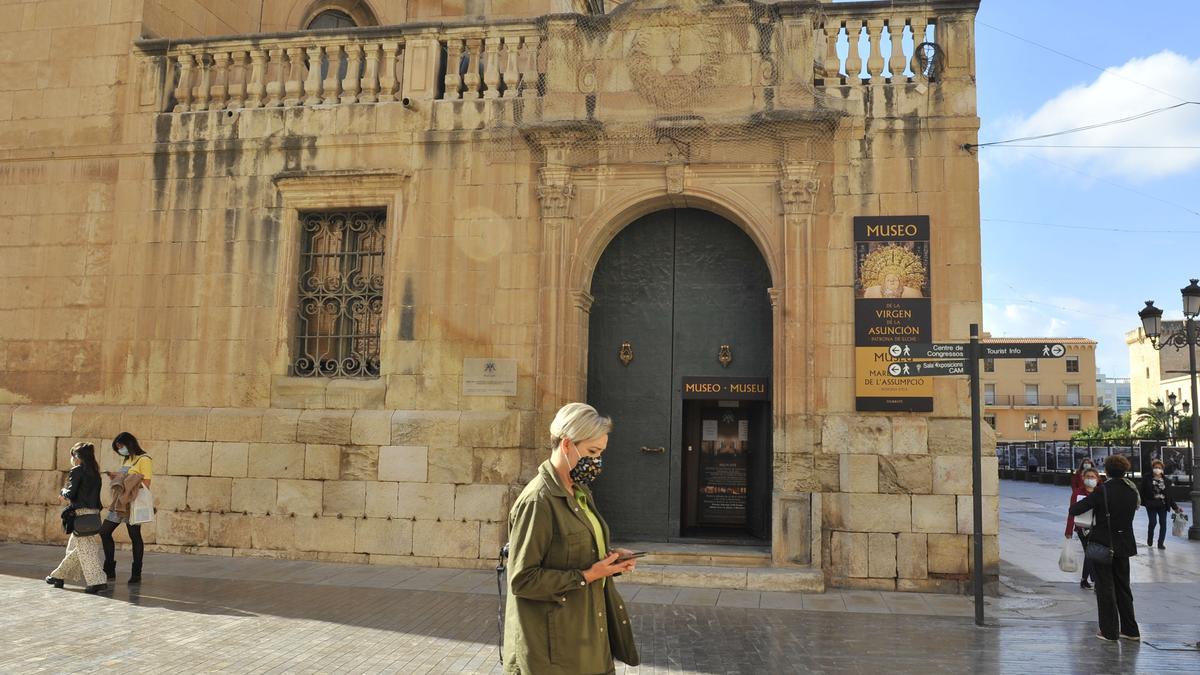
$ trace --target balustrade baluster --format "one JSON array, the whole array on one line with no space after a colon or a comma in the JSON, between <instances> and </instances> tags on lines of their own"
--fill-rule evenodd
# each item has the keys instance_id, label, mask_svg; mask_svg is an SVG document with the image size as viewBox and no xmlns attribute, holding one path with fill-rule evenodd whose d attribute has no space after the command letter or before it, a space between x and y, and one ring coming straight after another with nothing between
<instances>
[{"instance_id":1,"label":"balustrade baluster","mask_svg":"<svg viewBox=\"0 0 1200 675\"><path fill-rule=\"evenodd\" d=\"M891 49L888 61L888 68L892 83L897 83L905 81L904 70L906 61L903 48L905 21L904 17L892 17L888 22L888 31L891 43Z\"/></svg>"},{"instance_id":2,"label":"balustrade baluster","mask_svg":"<svg viewBox=\"0 0 1200 675\"><path fill-rule=\"evenodd\" d=\"M342 83L342 94L339 101L344 104L349 104L357 102L360 89L360 78L361 46L357 44L352 44L344 46L348 56L346 73Z\"/></svg>"},{"instance_id":3,"label":"balustrade baluster","mask_svg":"<svg viewBox=\"0 0 1200 675\"><path fill-rule=\"evenodd\" d=\"M847 80L849 84L856 84L861 82L862 62L860 48L862 20L852 20L845 22L848 41L848 52L845 64Z\"/></svg>"},{"instance_id":4,"label":"balustrade baluster","mask_svg":"<svg viewBox=\"0 0 1200 675\"><path fill-rule=\"evenodd\" d=\"M340 82L340 72L342 65L341 46L336 44L324 46L325 60L323 66L326 70L326 76L323 82L322 93L324 105L332 105L338 103L340 92L339 88Z\"/></svg>"},{"instance_id":5,"label":"balustrade baluster","mask_svg":"<svg viewBox=\"0 0 1200 675\"><path fill-rule=\"evenodd\" d=\"M277 48L265 50L268 61L266 65L266 100L265 107L274 108L283 101L283 78L288 73L284 73L283 49Z\"/></svg>"},{"instance_id":6,"label":"balustrade baluster","mask_svg":"<svg viewBox=\"0 0 1200 675\"><path fill-rule=\"evenodd\" d=\"M538 97L539 75L538 71L539 63L540 36L525 36L522 44L521 91L521 95L525 97Z\"/></svg>"},{"instance_id":7,"label":"balustrade baluster","mask_svg":"<svg viewBox=\"0 0 1200 675\"><path fill-rule=\"evenodd\" d=\"M490 36L485 39L484 70L484 84L486 88L483 94L484 98L495 98L499 96L499 87L501 79L499 67L499 59L500 37Z\"/></svg>"},{"instance_id":8,"label":"balustrade baluster","mask_svg":"<svg viewBox=\"0 0 1200 675\"><path fill-rule=\"evenodd\" d=\"M306 47L307 63L307 76L304 83L304 89L305 97L304 106L313 106L321 104L321 78L322 48L318 45Z\"/></svg>"},{"instance_id":9,"label":"balustrade baluster","mask_svg":"<svg viewBox=\"0 0 1200 675\"><path fill-rule=\"evenodd\" d=\"M840 23L826 21L823 26L822 33L824 37L823 42L824 46L823 63L824 78L826 86L838 84L841 80L841 60L837 52L837 44L841 29Z\"/></svg>"},{"instance_id":10,"label":"balustrade baluster","mask_svg":"<svg viewBox=\"0 0 1200 675\"><path fill-rule=\"evenodd\" d=\"M477 38L467 39L468 59L466 72L463 78L465 90L462 96L466 99L476 99L480 97L480 87L481 83L480 70L480 60L482 49L482 40Z\"/></svg>"},{"instance_id":11,"label":"balustrade baluster","mask_svg":"<svg viewBox=\"0 0 1200 675\"><path fill-rule=\"evenodd\" d=\"M398 42L385 42L382 47L383 55L383 66L380 77L379 101L395 101L397 88L397 59L400 46Z\"/></svg>"},{"instance_id":12,"label":"balustrade baluster","mask_svg":"<svg viewBox=\"0 0 1200 675\"><path fill-rule=\"evenodd\" d=\"M925 16L913 17L910 24L913 37L913 50L910 68L913 74L914 79L920 74L922 74L922 69L920 61L921 43L926 42L926 36L928 20Z\"/></svg>"},{"instance_id":13,"label":"balustrade baluster","mask_svg":"<svg viewBox=\"0 0 1200 675\"><path fill-rule=\"evenodd\" d=\"M446 74L444 78L444 90L443 99L455 100L460 98L460 90L462 82L462 78L459 73L463 47L463 40L447 40L447 53Z\"/></svg>"},{"instance_id":14,"label":"balustrade baluster","mask_svg":"<svg viewBox=\"0 0 1200 675\"><path fill-rule=\"evenodd\" d=\"M247 55L244 49L236 49L231 54L231 63L228 88L229 99L226 107L231 110L244 108L247 80L246 65Z\"/></svg>"},{"instance_id":15,"label":"balustrade baluster","mask_svg":"<svg viewBox=\"0 0 1200 675\"><path fill-rule=\"evenodd\" d=\"M874 84L882 81L884 61L881 50L884 19L880 18L873 18L866 21L868 46L867 76Z\"/></svg>"},{"instance_id":16,"label":"balustrade baluster","mask_svg":"<svg viewBox=\"0 0 1200 675\"><path fill-rule=\"evenodd\" d=\"M181 53L176 58L179 70L178 79L174 93L176 103L173 112L188 112L191 108L193 87L194 57L189 53Z\"/></svg>"},{"instance_id":17,"label":"balustrade baluster","mask_svg":"<svg viewBox=\"0 0 1200 675\"><path fill-rule=\"evenodd\" d=\"M519 74L518 61L520 38L516 36L509 36L503 39L503 53L501 61L504 65L502 76L504 87L503 98L512 98L517 96L519 85Z\"/></svg>"},{"instance_id":18,"label":"balustrade baluster","mask_svg":"<svg viewBox=\"0 0 1200 675\"><path fill-rule=\"evenodd\" d=\"M228 52L221 50L213 55L214 62L210 93L209 108L213 110L221 110L225 108L227 103L228 79L228 68L230 57Z\"/></svg>"},{"instance_id":19,"label":"balustrade baluster","mask_svg":"<svg viewBox=\"0 0 1200 675\"><path fill-rule=\"evenodd\" d=\"M379 80L379 62L381 49L378 42L365 46L365 63L361 82L362 88L362 93L359 98L359 102L368 103L378 102Z\"/></svg>"},{"instance_id":20,"label":"balustrade baluster","mask_svg":"<svg viewBox=\"0 0 1200 675\"><path fill-rule=\"evenodd\" d=\"M297 46L286 49L287 60L286 73L284 80L284 95L283 105L290 107L300 105L303 82L305 78L303 49Z\"/></svg>"},{"instance_id":21,"label":"balustrade baluster","mask_svg":"<svg viewBox=\"0 0 1200 675\"><path fill-rule=\"evenodd\" d=\"M199 70L199 81L198 85L195 89L192 107L192 111L203 111L208 109L208 102L210 97L211 77L211 68L208 62L209 56L205 54L198 54L196 57Z\"/></svg>"},{"instance_id":22,"label":"balustrade baluster","mask_svg":"<svg viewBox=\"0 0 1200 675\"><path fill-rule=\"evenodd\" d=\"M258 108L262 106L265 89L265 83L267 75L267 56L264 50L256 48L250 52L251 68L250 76L246 86L247 98L246 107L251 108Z\"/></svg>"}]
</instances>

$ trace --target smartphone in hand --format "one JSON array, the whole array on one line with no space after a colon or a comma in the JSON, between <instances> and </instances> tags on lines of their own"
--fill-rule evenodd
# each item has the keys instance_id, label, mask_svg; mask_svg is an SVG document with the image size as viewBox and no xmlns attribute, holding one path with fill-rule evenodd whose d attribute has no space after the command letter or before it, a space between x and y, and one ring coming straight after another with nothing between
<instances>
[{"instance_id":1,"label":"smartphone in hand","mask_svg":"<svg viewBox=\"0 0 1200 675\"><path fill-rule=\"evenodd\" d=\"M635 559L640 558L648 554L646 551L637 551L633 552L626 556L619 556L614 563L621 563L626 561Z\"/></svg>"}]
</instances>

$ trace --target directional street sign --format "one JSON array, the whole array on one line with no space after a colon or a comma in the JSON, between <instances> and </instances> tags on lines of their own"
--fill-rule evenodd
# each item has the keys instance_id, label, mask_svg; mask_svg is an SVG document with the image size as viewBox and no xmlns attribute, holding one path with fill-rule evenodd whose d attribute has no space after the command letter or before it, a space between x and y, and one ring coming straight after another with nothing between
<instances>
[{"instance_id":1,"label":"directional street sign","mask_svg":"<svg viewBox=\"0 0 1200 675\"><path fill-rule=\"evenodd\" d=\"M981 358L1012 358L1016 359L1055 358L1062 358L1067 351L1062 343L981 343ZM909 344L894 344L889 347L889 354L892 358L903 359L967 359L967 343L911 343Z\"/></svg>"},{"instance_id":2,"label":"directional street sign","mask_svg":"<svg viewBox=\"0 0 1200 675\"><path fill-rule=\"evenodd\" d=\"M894 344L889 347L889 355L894 358L917 359L942 358L962 359L966 358L967 348L967 343L912 343L910 344Z\"/></svg>"},{"instance_id":3,"label":"directional street sign","mask_svg":"<svg viewBox=\"0 0 1200 675\"><path fill-rule=\"evenodd\" d=\"M980 343L981 358L1014 358L1029 359L1052 358L1062 358L1066 352L1065 346L1060 343Z\"/></svg>"},{"instance_id":4,"label":"directional street sign","mask_svg":"<svg viewBox=\"0 0 1200 675\"><path fill-rule=\"evenodd\" d=\"M890 364L888 370L890 376L897 377L921 377L938 376L967 375L968 362L964 360L948 360L941 360L895 363Z\"/></svg>"}]
</instances>

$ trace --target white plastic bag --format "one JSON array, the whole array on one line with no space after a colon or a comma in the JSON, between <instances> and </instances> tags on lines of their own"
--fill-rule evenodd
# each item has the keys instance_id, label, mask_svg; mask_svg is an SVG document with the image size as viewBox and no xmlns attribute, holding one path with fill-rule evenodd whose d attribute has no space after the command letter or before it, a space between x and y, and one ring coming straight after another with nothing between
<instances>
[{"instance_id":1,"label":"white plastic bag","mask_svg":"<svg viewBox=\"0 0 1200 675\"><path fill-rule=\"evenodd\" d=\"M1073 540L1070 538L1064 538L1062 548L1059 559L1059 567L1063 572L1072 573L1079 571L1078 561L1075 557L1072 544Z\"/></svg>"},{"instance_id":2,"label":"white plastic bag","mask_svg":"<svg viewBox=\"0 0 1200 675\"><path fill-rule=\"evenodd\" d=\"M133 525L137 525L152 521L154 518L154 503L152 494L149 487L142 486L134 500L130 505L129 518L129 524Z\"/></svg>"},{"instance_id":3,"label":"white plastic bag","mask_svg":"<svg viewBox=\"0 0 1200 675\"><path fill-rule=\"evenodd\" d=\"M1189 519L1186 513L1175 513L1173 517L1172 534L1177 537L1181 537L1186 538L1188 534L1188 527Z\"/></svg>"}]
</instances>

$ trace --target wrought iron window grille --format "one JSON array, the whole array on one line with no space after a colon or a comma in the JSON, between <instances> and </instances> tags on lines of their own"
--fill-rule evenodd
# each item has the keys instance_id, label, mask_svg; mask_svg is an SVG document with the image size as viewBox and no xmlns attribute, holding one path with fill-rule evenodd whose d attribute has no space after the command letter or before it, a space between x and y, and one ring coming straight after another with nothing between
<instances>
[{"instance_id":1,"label":"wrought iron window grille","mask_svg":"<svg viewBox=\"0 0 1200 675\"><path fill-rule=\"evenodd\" d=\"M347 210L302 212L300 218L302 242L298 293L296 347L291 369L293 376L375 378L380 376L380 342L383 302L386 209L351 209Z\"/></svg>"}]
</instances>

